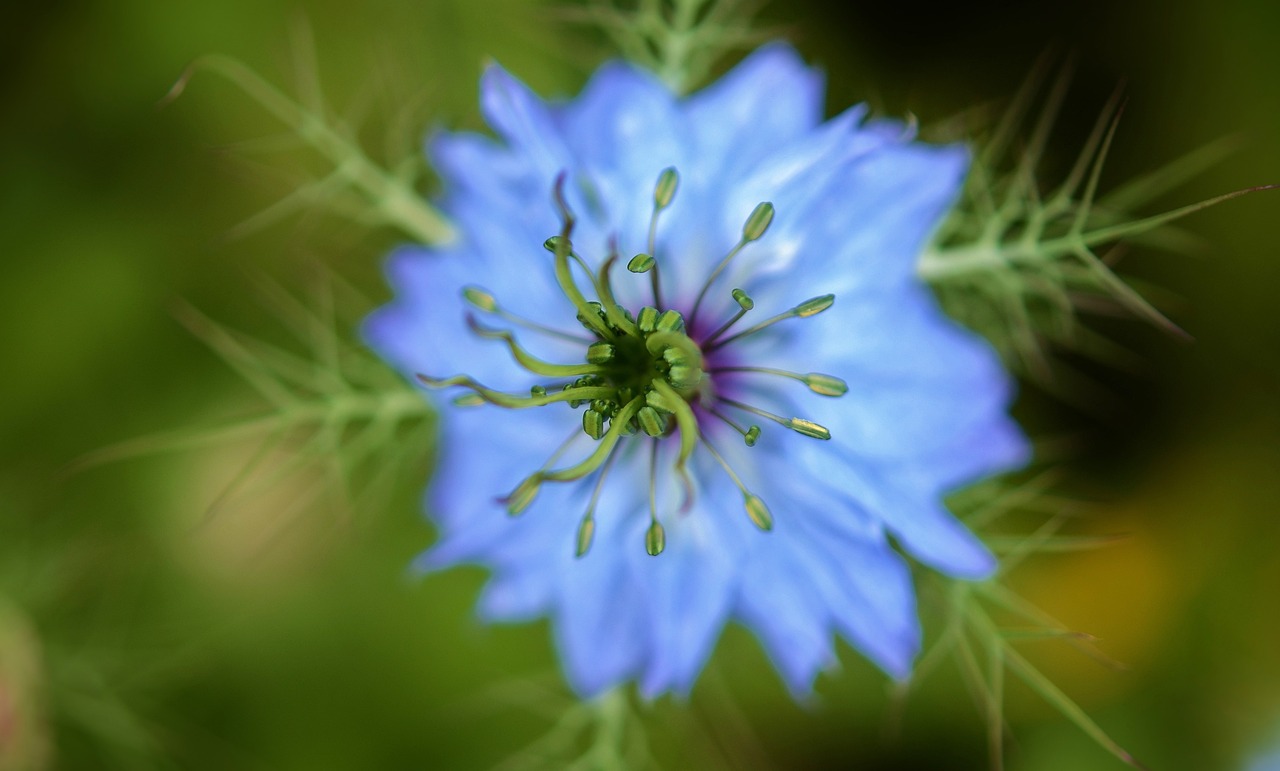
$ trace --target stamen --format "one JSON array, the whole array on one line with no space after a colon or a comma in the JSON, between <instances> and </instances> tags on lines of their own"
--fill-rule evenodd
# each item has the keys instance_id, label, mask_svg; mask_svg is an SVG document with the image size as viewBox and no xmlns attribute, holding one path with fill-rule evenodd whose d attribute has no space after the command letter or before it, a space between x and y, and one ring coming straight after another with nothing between
<instances>
[{"instance_id":1,"label":"stamen","mask_svg":"<svg viewBox=\"0 0 1280 771\"><path fill-rule=\"evenodd\" d=\"M648 255L638 255L631 261L634 262L643 256L648 256L652 266L650 273L651 288L655 307L663 307L660 285L658 266L654 257L656 250L656 234L657 222L659 213L670 205L678 188L679 180L678 173L674 167L668 167L661 172L655 185L654 196L654 206L651 217L647 240L648 248ZM633 272L645 272L642 270Z\"/></svg>"},{"instance_id":2,"label":"stamen","mask_svg":"<svg viewBox=\"0 0 1280 771\"><path fill-rule=\"evenodd\" d=\"M590 365L601 363L593 361L588 353L588 365L567 365L553 364L540 359L525 351L516 341L513 334L508 331L483 327L471 314L467 314L466 321L472 332L483 338L502 340L507 344L517 362L526 370L535 374L547 377L573 377L601 372L599 367ZM595 345L609 345L606 343L599 343Z\"/></svg>"},{"instance_id":3,"label":"stamen","mask_svg":"<svg viewBox=\"0 0 1280 771\"><path fill-rule=\"evenodd\" d=\"M649 488L649 502L651 523L646 533L645 544L647 553L651 556L658 556L665 549L665 532L657 517L656 502L656 480L657 476L656 465L658 446L658 441L651 441Z\"/></svg>"},{"instance_id":4,"label":"stamen","mask_svg":"<svg viewBox=\"0 0 1280 771\"><path fill-rule=\"evenodd\" d=\"M659 437L665 434L669 426L667 419L658 410L651 406L647 405L641 408L637 414L637 421L644 432L651 437Z\"/></svg>"},{"instance_id":5,"label":"stamen","mask_svg":"<svg viewBox=\"0 0 1280 771\"><path fill-rule=\"evenodd\" d=\"M697 419L687 401L677 392L673 386L660 379L655 378L651 383L652 389L646 393L645 400L648 405L673 414L680 434L680 446L676 461L675 468L681 479L686 491L686 506L691 505L693 486L692 479L687 468L687 462L696 446L698 433Z\"/></svg>"},{"instance_id":6,"label":"stamen","mask_svg":"<svg viewBox=\"0 0 1280 771\"><path fill-rule=\"evenodd\" d=\"M564 197L565 174L561 171L556 180L553 193L553 199L561 214L562 228L560 235L547 239L544 246L555 254L555 274L557 282L565 295L578 310L583 322L604 338L611 339L615 336L606 323L595 314L573 280L569 264L569 259L572 249L570 238L575 223L575 219ZM579 259L589 277L594 278L584 262Z\"/></svg>"},{"instance_id":7,"label":"stamen","mask_svg":"<svg viewBox=\"0 0 1280 771\"><path fill-rule=\"evenodd\" d=\"M615 327L621 330L627 335L634 336L638 334L638 329L633 320L629 318L623 309L617 302L613 293L609 277L612 267L618 259L615 246L610 255L601 266L599 277L599 295L609 322Z\"/></svg>"},{"instance_id":8,"label":"stamen","mask_svg":"<svg viewBox=\"0 0 1280 771\"><path fill-rule=\"evenodd\" d=\"M704 343L704 350L709 353L735 341L756 333L781 321L793 318L806 318L814 316L828 309L834 304L835 294L829 294L810 299L733 336L712 343Z\"/></svg>"},{"instance_id":9,"label":"stamen","mask_svg":"<svg viewBox=\"0 0 1280 771\"><path fill-rule=\"evenodd\" d=\"M468 286L462 290L464 299L479 310L492 314L530 330L568 341L582 343L591 343L591 339L580 335L576 335L538 323L509 311L499 305L493 295L480 287Z\"/></svg>"},{"instance_id":10,"label":"stamen","mask_svg":"<svg viewBox=\"0 0 1280 771\"><path fill-rule=\"evenodd\" d=\"M573 466L556 470L540 470L522 481L508 498L508 512L513 515L521 513L534 499L543 481L571 481L579 479L598 469L617 444L631 420L644 402L643 398L637 397L623 407L611 421L607 432L598 443L594 452L584 460ZM592 389L578 389L583 391Z\"/></svg>"},{"instance_id":11,"label":"stamen","mask_svg":"<svg viewBox=\"0 0 1280 771\"><path fill-rule=\"evenodd\" d=\"M668 380L683 394L690 394L701 382L703 372L702 350L687 336L681 333L660 330L650 334L645 341L646 350L655 357L660 356L669 365Z\"/></svg>"},{"instance_id":12,"label":"stamen","mask_svg":"<svg viewBox=\"0 0 1280 771\"><path fill-rule=\"evenodd\" d=\"M758 439L762 429L757 425L751 425L747 430L723 413L711 407L710 413L728 425L743 436L745 444L749 447L753 447Z\"/></svg>"},{"instance_id":13,"label":"stamen","mask_svg":"<svg viewBox=\"0 0 1280 771\"><path fill-rule=\"evenodd\" d=\"M708 370L712 373L739 372L774 375L789 378L803 383L812 391L817 394L830 397L840 397L846 394L849 386L842 379L832 376L819 373L812 373L802 374L774 368L745 366L725 366Z\"/></svg>"},{"instance_id":14,"label":"stamen","mask_svg":"<svg viewBox=\"0 0 1280 771\"><path fill-rule=\"evenodd\" d=\"M576 556L580 558L587 553L592 543L595 529L594 513L606 479L618 454L618 449L616 446L606 460L595 483L588 507L579 527L576 545Z\"/></svg>"},{"instance_id":15,"label":"stamen","mask_svg":"<svg viewBox=\"0 0 1280 771\"><path fill-rule=\"evenodd\" d=\"M719 401L724 403L778 423L798 433L816 439L827 440L831 438L829 430L818 424L799 418L786 418L754 406L726 398L720 397Z\"/></svg>"},{"instance_id":16,"label":"stamen","mask_svg":"<svg viewBox=\"0 0 1280 771\"><path fill-rule=\"evenodd\" d=\"M691 325L695 322L701 304L709 290L719 276L728 265L747 244L761 238L767 230L774 216L774 206L768 202L762 202L756 206L744 224L742 236L739 241L715 268L704 284L695 302L689 321Z\"/></svg>"},{"instance_id":17,"label":"stamen","mask_svg":"<svg viewBox=\"0 0 1280 771\"><path fill-rule=\"evenodd\" d=\"M701 441L715 459L722 467L743 495L745 509L750 520L759 529L766 532L771 531L773 524L773 518L767 506L761 498L749 491L738 476L710 441L703 435Z\"/></svg>"},{"instance_id":18,"label":"stamen","mask_svg":"<svg viewBox=\"0 0 1280 771\"><path fill-rule=\"evenodd\" d=\"M443 379L435 378L420 373L415 376L424 385L431 388L443 388L456 386L470 389L485 402L508 408L519 409L544 406L553 403L577 401L611 397L617 392L613 388L602 386L592 386L568 387L567 390L552 394L532 395L528 397L514 395L487 388L468 376L461 375Z\"/></svg>"},{"instance_id":19,"label":"stamen","mask_svg":"<svg viewBox=\"0 0 1280 771\"><path fill-rule=\"evenodd\" d=\"M728 321L707 338L705 342L709 344L714 341L729 329L749 311L754 308L754 302L742 289L734 289L731 294L733 298L739 306L739 311Z\"/></svg>"}]
</instances>

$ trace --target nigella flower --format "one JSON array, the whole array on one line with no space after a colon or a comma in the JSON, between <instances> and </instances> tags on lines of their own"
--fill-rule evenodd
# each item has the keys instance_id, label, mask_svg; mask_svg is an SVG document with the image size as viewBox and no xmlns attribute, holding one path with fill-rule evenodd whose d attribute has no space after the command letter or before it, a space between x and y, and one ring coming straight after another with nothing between
<instances>
[{"instance_id":1,"label":"nigella flower","mask_svg":"<svg viewBox=\"0 0 1280 771\"><path fill-rule=\"evenodd\" d=\"M914 272L916 255L956 194L968 162L965 149L915 143L901 124L866 121L861 107L822 123L822 77L781 44L760 49L712 87L680 99L651 75L622 64L605 64L575 101L547 104L496 65L483 74L482 108L499 138L444 132L430 143L429 154L447 188L443 205L461 235L452 245L401 250L388 263L396 299L367 320L366 338L389 361L427 385L457 392L441 413L440 465L427 502L442 539L423 559L430 568L477 562L493 571L479 604L486 620L521 621L549 615L569 681L584 696L634 678L648 695L689 690L728 620L755 631L793 692L808 693L817 672L834 663L834 638L841 635L895 678L906 676L921 641L909 569L889 539L924 564L954 577L981 578L993 571L993 556L942 507L944 492L1024 461L1025 440L1006 414L1009 381L989 347L945 318Z\"/></svg>"}]
</instances>

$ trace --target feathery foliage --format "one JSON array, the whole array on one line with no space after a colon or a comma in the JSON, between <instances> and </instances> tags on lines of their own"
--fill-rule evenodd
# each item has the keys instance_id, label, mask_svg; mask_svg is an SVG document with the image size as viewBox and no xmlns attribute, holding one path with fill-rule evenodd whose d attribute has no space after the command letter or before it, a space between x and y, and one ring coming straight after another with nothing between
<instances>
[{"instance_id":1,"label":"feathery foliage","mask_svg":"<svg viewBox=\"0 0 1280 771\"><path fill-rule=\"evenodd\" d=\"M1264 186L1235 191L1153 216L1137 216L1139 208L1220 160L1230 148L1228 142L1217 142L1103 195L1099 192L1102 171L1123 111L1119 92L1104 107L1074 166L1056 186L1046 189L1037 175L1070 82L1070 67L1065 68L1050 88L1025 143L1017 140L1040 90L1045 68L1043 62L1030 76L991 135L978 142L972 168L960 200L920 258L919 275L935 288L948 314L991 340L1008 364L1052 390L1055 376L1047 353L1055 347L1070 349L1115 365L1127 365L1133 355L1080 323L1080 313L1119 307L1179 336L1185 334L1112 270L1122 240L1139 238L1156 247L1184 249L1187 239L1166 226L1172 222L1219 203L1273 186Z\"/></svg>"}]
</instances>

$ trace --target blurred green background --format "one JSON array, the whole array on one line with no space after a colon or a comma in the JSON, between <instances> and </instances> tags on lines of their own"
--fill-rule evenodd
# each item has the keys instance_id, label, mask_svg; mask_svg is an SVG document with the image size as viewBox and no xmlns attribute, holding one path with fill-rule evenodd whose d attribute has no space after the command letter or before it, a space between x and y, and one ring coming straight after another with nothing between
<instances>
[{"instance_id":1,"label":"blurred green background","mask_svg":"<svg viewBox=\"0 0 1280 771\"><path fill-rule=\"evenodd\" d=\"M0 769L462 769L494 767L539 738L570 705L544 626L484 628L470 610L483 574L467 570L415 580L405 567L432 539L418 503L431 464L421 456L378 507L348 515L325 501L312 474L214 506L254 446L237 441L72 471L76 458L127 439L252 414L261 401L174 317L185 302L222 323L288 345L277 310L253 288L265 276L304 298L326 266L377 301L385 297L378 269L397 236L312 210L241 237L236 228L322 167L277 142L282 129L232 85L201 75L165 110L156 104L196 55L229 53L296 93L295 56L311 38L330 105L353 116L372 155L392 163L409 156L432 126L479 127L475 81L486 56L498 59L545 94L572 94L608 49L600 36L562 20L563 3L473 0L162 3L157 0L53 0L0 9L0 235L0 348L5 360L0 403ZM1233 769L1280 730L1280 516L1280 261L1276 246L1280 192L1230 202L1183 223L1206 244L1188 256L1133 250L1122 264L1197 341L1186 346L1136 322L1105 320L1098 326L1145 357L1137 373L1085 366L1113 399L1083 412L1025 388L1018 411L1034 435L1073 434L1081 443L1068 461L1070 492L1095 500L1079 530L1131 536L1108 550L1039 558L1013 576L1016 588L1131 667L1117 673L1054 643L1032 643L1026 650L1124 746L1155 769ZM1008 97L1045 50L1077 53L1078 76L1050 150L1050 169L1069 164L1108 94L1123 79L1129 99L1103 189L1227 135L1240 137L1239 151L1160 202L1167 208L1280 177L1280 4L1250 0L960 4L941 13L910 4L851 4L810 0L766 5L761 16L828 71L830 111L864 99L890 114L915 113L926 123ZM792 704L749 634L731 629L689 703L660 702L642 719L652 751L670 768L907 769L986 768L983 721L953 673L926 682L893 730L886 682L847 648L842 673L823 678L815 704ZM1106 769L1119 764L1031 694L1010 686L1010 769Z\"/></svg>"}]
</instances>

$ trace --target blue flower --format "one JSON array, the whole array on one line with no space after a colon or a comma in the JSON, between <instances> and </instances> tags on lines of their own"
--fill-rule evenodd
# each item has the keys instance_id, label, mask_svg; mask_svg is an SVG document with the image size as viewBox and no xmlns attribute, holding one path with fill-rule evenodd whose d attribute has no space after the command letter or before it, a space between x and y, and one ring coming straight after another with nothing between
<instances>
[{"instance_id":1,"label":"blue flower","mask_svg":"<svg viewBox=\"0 0 1280 771\"><path fill-rule=\"evenodd\" d=\"M1006 414L1010 382L988 345L946 319L913 271L921 246L955 197L968 163L965 149L915 143L901 124L868 120L860 106L822 123L823 78L783 44L762 47L716 84L680 99L649 74L619 63L603 65L576 100L548 104L496 65L484 72L482 112L499 137L447 132L432 139L428 152L448 191L442 203L462 234L454 244L395 252L387 268L396 298L369 318L364 332L372 346L404 373L462 394L441 411L441 461L427 503L442 538L423 558L430 569L475 562L493 570L480 602L480 615L496 622L550 617L569 682L584 697L634 679L646 695L689 691L727 621L737 620L755 632L794 694L808 693L818 672L835 663L834 638L841 635L893 677L907 676L921 640L909 567L888 538L925 565L953 576L978 579L991 574L994 558L941 504L944 492L1024 462L1026 442Z\"/></svg>"}]
</instances>

